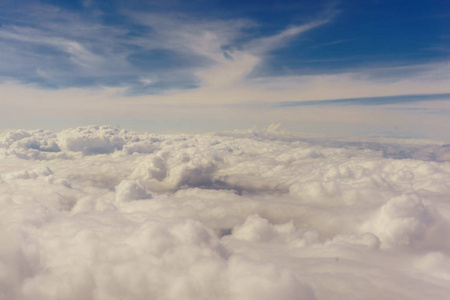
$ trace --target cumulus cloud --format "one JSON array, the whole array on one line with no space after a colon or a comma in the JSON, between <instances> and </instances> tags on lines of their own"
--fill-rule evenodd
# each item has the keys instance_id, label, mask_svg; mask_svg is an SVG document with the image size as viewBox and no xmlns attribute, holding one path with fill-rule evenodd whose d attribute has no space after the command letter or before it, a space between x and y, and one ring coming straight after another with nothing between
<instances>
[{"instance_id":1,"label":"cumulus cloud","mask_svg":"<svg viewBox=\"0 0 450 300\"><path fill-rule=\"evenodd\" d=\"M102 127L94 126L91 128L79 128L72 130L67 130L61 133L59 137L59 142L64 150L75 152L81 152L85 155L104 154L112 153L117 149L121 150L126 141L123 140L122 133L118 129L105 126Z\"/></svg>"},{"instance_id":2,"label":"cumulus cloud","mask_svg":"<svg viewBox=\"0 0 450 300\"><path fill-rule=\"evenodd\" d=\"M0 134L0 299L258 299L444 299L448 294L450 244L446 238L450 229L449 211L446 201L450 192L450 168L444 147L411 141L338 141L301 138L272 126L270 130L208 135L159 135L122 130L109 126L87 126L58 132L13 130Z\"/></svg>"},{"instance_id":3,"label":"cumulus cloud","mask_svg":"<svg viewBox=\"0 0 450 300\"><path fill-rule=\"evenodd\" d=\"M146 199L151 199L151 194L147 192L145 188L142 183L138 180L124 180L115 188L116 196L117 201L127 202L135 200Z\"/></svg>"}]
</instances>

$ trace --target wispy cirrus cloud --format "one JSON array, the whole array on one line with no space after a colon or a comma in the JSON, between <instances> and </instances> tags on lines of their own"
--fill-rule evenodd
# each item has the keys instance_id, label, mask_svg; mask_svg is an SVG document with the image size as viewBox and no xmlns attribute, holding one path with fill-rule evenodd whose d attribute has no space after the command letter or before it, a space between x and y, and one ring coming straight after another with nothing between
<instances>
[{"instance_id":1,"label":"wispy cirrus cloud","mask_svg":"<svg viewBox=\"0 0 450 300\"><path fill-rule=\"evenodd\" d=\"M0 46L5 50L0 61L2 77L58 87L117 85L126 86L139 93L152 93L152 88L164 92L191 87L199 87L219 85L242 80L263 60L263 54L286 45L288 41L301 33L323 24L329 20L321 20L298 26L292 26L271 36L254 38L246 32L259 25L251 20L242 18L237 19L193 18L186 14L144 13L133 11L121 11L122 25L107 25L98 13L82 14L46 5L35 5L20 11L11 11L16 19L8 18L4 26L0 27ZM147 90L137 90L143 77L151 78L152 84L146 84Z\"/></svg>"},{"instance_id":2,"label":"wispy cirrus cloud","mask_svg":"<svg viewBox=\"0 0 450 300\"><path fill-rule=\"evenodd\" d=\"M224 21L212 20L194 20L182 16L172 15L138 14L131 12L130 16L134 21L151 29L148 34L131 39L131 42L148 50L157 49L165 49L191 56L191 59L198 60L198 64L191 73L198 79L198 88L208 90L244 84L248 76L259 65L267 60L266 54L276 49L286 46L288 42L303 33L330 22L331 18L321 19L297 26L291 26L273 35L262 37L252 38L248 36L242 42L242 37L246 35L246 30L257 25L250 21L241 19Z\"/></svg>"},{"instance_id":3,"label":"wispy cirrus cloud","mask_svg":"<svg viewBox=\"0 0 450 300\"><path fill-rule=\"evenodd\" d=\"M0 38L6 40L25 43L37 46L45 46L54 48L68 55L68 59L77 66L85 68L89 68L98 67L105 62L106 58L94 53L81 43L75 40L68 39L60 36L55 36L42 30L31 28L33 27L21 27L13 26L8 30L0 31Z\"/></svg>"},{"instance_id":4,"label":"wispy cirrus cloud","mask_svg":"<svg viewBox=\"0 0 450 300\"><path fill-rule=\"evenodd\" d=\"M117 76L131 75L132 71L126 58L130 51L119 42L128 31L121 28L103 25L94 17L83 17L76 13L46 5L38 4L30 6L25 6L19 11L12 10L9 16L0 28L0 47L4 50L0 59L1 70L0 77L30 82L34 82L59 88L84 85L94 85L103 84Z\"/></svg>"}]
</instances>

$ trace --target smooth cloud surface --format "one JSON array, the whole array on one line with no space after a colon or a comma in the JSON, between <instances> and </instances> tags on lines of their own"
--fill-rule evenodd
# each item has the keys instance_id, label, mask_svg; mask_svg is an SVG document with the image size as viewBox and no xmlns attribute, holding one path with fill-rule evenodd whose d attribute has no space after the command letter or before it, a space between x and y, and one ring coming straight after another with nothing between
<instances>
[{"instance_id":1,"label":"smooth cloud surface","mask_svg":"<svg viewBox=\"0 0 450 300\"><path fill-rule=\"evenodd\" d=\"M268 131L197 136L139 134L106 126L88 126L57 132L12 130L0 136L0 299L349 299L444 299L449 293L450 243L447 238L450 228L450 209L446 201L450 192L450 149L444 145L385 143L354 143L313 140L307 141L286 133L279 133L274 126Z\"/></svg>"}]
</instances>

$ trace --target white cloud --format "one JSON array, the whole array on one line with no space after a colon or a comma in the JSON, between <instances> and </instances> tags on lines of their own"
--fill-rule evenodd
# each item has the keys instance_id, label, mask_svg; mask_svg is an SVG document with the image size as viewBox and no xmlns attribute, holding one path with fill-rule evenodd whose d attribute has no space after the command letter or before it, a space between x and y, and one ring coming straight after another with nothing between
<instances>
[{"instance_id":1,"label":"white cloud","mask_svg":"<svg viewBox=\"0 0 450 300\"><path fill-rule=\"evenodd\" d=\"M147 78L142 78L138 80L145 86L147 86L155 82L151 79Z\"/></svg>"},{"instance_id":2,"label":"white cloud","mask_svg":"<svg viewBox=\"0 0 450 300\"><path fill-rule=\"evenodd\" d=\"M290 27L272 36L256 39L248 43L245 47L247 50L253 53L264 54L275 49L280 48L286 45L286 43L303 33L330 22L330 18L327 19L319 20L308 23L303 25Z\"/></svg>"},{"instance_id":3,"label":"white cloud","mask_svg":"<svg viewBox=\"0 0 450 300\"><path fill-rule=\"evenodd\" d=\"M236 39L242 36L242 30L253 25L250 21L244 20L231 20L227 21L207 19L194 19L183 15L169 14L133 13L129 12L128 15L136 22L152 29L152 32L148 35L133 38L130 42L149 50L154 49L169 49L176 52L185 53L191 53L211 59L213 61L218 62L226 60L222 47L232 45Z\"/></svg>"},{"instance_id":4,"label":"white cloud","mask_svg":"<svg viewBox=\"0 0 450 300\"><path fill-rule=\"evenodd\" d=\"M59 37L52 36L44 31L31 28L26 28L14 27L9 31L5 30L0 32L0 38L17 41L50 46L54 47L70 55L70 59L77 65L84 67L89 67L89 68L97 66L104 62L104 58L90 51L84 46L78 42Z\"/></svg>"},{"instance_id":5,"label":"white cloud","mask_svg":"<svg viewBox=\"0 0 450 300\"><path fill-rule=\"evenodd\" d=\"M442 153L443 145L401 141L377 142L351 142L301 138L286 132L274 130L216 135L168 135L140 134L107 126L90 126L57 132L16 130L2 133L0 141L0 296L6 299L119 299L126 297L137 299L159 298L174 299L299 299L349 299L444 298L449 294L447 266L450 254L449 232L450 214L445 200L450 192L450 167Z\"/></svg>"},{"instance_id":6,"label":"white cloud","mask_svg":"<svg viewBox=\"0 0 450 300\"><path fill-rule=\"evenodd\" d=\"M127 30L101 24L95 16L81 15L51 6L34 4L25 6L19 11L12 10L10 15L5 18L12 18L0 28L0 45L6 49L0 60L2 68L2 76L8 79L16 79L25 82L36 82L35 76L43 76L47 85L63 87L74 86L74 82L79 82L81 77L97 78L98 79L114 72L121 75L137 73L127 61L127 56L131 53L123 43L119 42L126 34Z\"/></svg>"}]
</instances>

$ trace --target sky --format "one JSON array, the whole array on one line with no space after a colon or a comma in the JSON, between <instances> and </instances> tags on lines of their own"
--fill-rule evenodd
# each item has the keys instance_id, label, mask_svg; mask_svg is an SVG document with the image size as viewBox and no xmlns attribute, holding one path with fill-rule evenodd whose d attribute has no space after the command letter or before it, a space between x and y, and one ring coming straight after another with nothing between
<instances>
[{"instance_id":1,"label":"sky","mask_svg":"<svg viewBox=\"0 0 450 300\"><path fill-rule=\"evenodd\" d=\"M0 89L1 97L0 128L37 128L58 129L89 124L108 124L160 132L198 132L240 129L279 123L293 131L332 134L355 134L450 140L450 136L443 129L450 123L450 4L446 1L169 1L6 1L0 3Z\"/></svg>"},{"instance_id":2,"label":"sky","mask_svg":"<svg viewBox=\"0 0 450 300\"><path fill-rule=\"evenodd\" d=\"M445 299L450 293L450 69L450 1L254 1L178 0L156 1L63 1L0 1L0 299L23 300L216 299L220 300Z\"/></svg>"}]
</instances>

